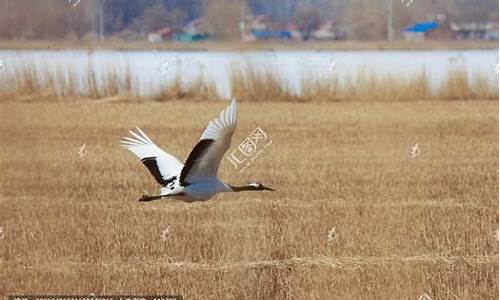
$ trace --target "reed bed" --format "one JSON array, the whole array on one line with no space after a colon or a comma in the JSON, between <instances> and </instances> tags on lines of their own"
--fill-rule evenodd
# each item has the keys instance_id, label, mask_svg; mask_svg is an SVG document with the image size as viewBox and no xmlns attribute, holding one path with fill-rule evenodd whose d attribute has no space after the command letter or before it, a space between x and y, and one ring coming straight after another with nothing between
<instances>
[{"instance_id":1,"label":"reed bed","mask_svg":"<svg viewBox=\"0 0 500 300\"><path fill-rule=\"evenodd\" d=\"M450 68L447 72L444 79L438 85L433 87L429 76L425 71L406 77L391 74L383 76L361 68L354 78L350 78L343 84L338 80L336 74L332 74L328 77L318 80L307 77L303 81L302 87L303 91L300 98L310 102L318 99L332 101L402 101L425 100L491 100L498 99L498 85L486 74L480 73L472 76L475 80L471 80L467 70L463 68Z\"/></svg>"},{"instance_id":2,"label":"reed bed","mask_svg":"<svg viewBox=\"0 0 500 300\"><path fill-rule=\"evenodd\" d=\"M260 67L248 63L232 67L229 72L229 83L231 87L231 95L242 101L306 102L317 101L387 101L440 100L491 100L498 99L498 82L491 77L496 75L483 72L471 75L464 67L450 67L442 81L433 85L426 71L408 76L393 74L384 75L362 68L353 76L341 82L337 72L332 72L324 76L314 76L314 74L303 74L299 93L285 84L279 73L271 67ZM199 76L189 82L184 82L182 73L177 73L174 79L151 94L139 95L134 88L138 80L132 74L129 67L109 70L106 74L99 74L89 61L82 77L76 69L58 67L53 69L46 66L37 67L33 64L25 64L13 71L0 74L0 101L14 101L18 100L31 101L85 99L136 101L150 100L154 101L187 100L203 101L208 100L218 100L222 98L214 81L209 79L201 71Z\"/></svg>"},{"instance_id":3,"label":"reed bed","mask_svg":"<svg viewBox=\"0 0 500 300\"><path fill-rule=\"evenodd\" d=\"M245 65L233 66L230 73L231 94L242 101L285 101L296 100L300 97L292 92L283 83L283 81L278 72L272 68L259 68L247 62Z\"/></svg>"},{"instance_id":4,"label":"reed bed","mask_svg":"<svg viewBox=\"0 0 500 300\"><path fill-rule=\"evenodd\" d=\"M21 67L11 72L7 72L0 77L0 100L11 100L37 101L52 100L85 99L101 99L121 95L131 99L138 98L132 94L132 85L134 80L128 67L123 70L117 70L113 69L109 71L101 77L98 76L94 68L90 66L85 69L83 76L79 76L78 72L73 69L66 69L59 67L52 69L47 66L38 67L32 64L23 64Z\"/></svg>"},{"instance_id":5,"label":"reed bed","mask_svg":"<svg viewBox=\"0 0 500 300\"><path fill-rule=\"evenodd\" d=\"M183 99L205 101L216 100L220 99L215 83L212 81L208 81L203 75L199 75L192 82L184 83L180 74L177 74L174 80L166 86L161 88L160 91L150 97L146 97L145 99L149 99L157 101L167 101Z\"/></svg>"}]
</instances>

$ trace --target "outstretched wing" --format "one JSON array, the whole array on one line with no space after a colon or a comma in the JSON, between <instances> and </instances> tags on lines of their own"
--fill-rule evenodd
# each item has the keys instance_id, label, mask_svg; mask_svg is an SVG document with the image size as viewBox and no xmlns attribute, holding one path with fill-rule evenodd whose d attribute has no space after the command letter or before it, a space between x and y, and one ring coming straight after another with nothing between
<instances>
[{"instance_id":1,"label":"outstretched wing","mask_svg":"<svg viewBox=\"0 0 500 300\"><path fill-rule=\"evenodd\" d=\"M237 115L237 104L234 98L229 107L220 113L219 117L211 120L198 142L189 155L181 172L180 183L185 186L193 183L212 179L216 177L220 162L225 152L229 149L231 142L231 138L236 127Z\"/></svg>"},{"instance_id":2,"label":"outstretched wing","mask_svg":"<svg viewBox=\"0 0 500 300\"><path fill-rule=\"evenodd\" d=\"M183 165L178 159L162 150L140 129L136 127L137 133L130 131L129 132L135 138L125 137L121 140L122 146L134 153L148 169L158 183L162 185L165 185L175 180L180 173L183 167Z\"/></svg>"}]
</instances>

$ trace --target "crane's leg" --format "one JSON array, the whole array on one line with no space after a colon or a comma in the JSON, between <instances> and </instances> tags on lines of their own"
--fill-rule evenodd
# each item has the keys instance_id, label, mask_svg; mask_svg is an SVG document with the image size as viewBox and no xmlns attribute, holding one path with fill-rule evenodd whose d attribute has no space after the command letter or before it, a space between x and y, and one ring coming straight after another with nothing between
<instances>
[{"instance_id":1,"label":"crane's leg","mask_svg":"<svg viewBox=\"0 0 500 300\"><path fill-rule=\"evenodd\" d=\"M149 201L158 200L164 197L170 196L168 195L151 196L147 195L142 195L140 199L138 200L141 201Z\"/></svg>"},{"instance_id":2,"label":"crane's leg","mask_svg":"<svg viewBox=\"0 0 500 300\"><path fill-rule=\"evenodd\" d=\"M176 194L161 195L155 196L144 195L138 200L141 201L149 201L158 200L165 197L174 197L185 196L185 193L183 192Z\"/></svg>"}]
</instances>

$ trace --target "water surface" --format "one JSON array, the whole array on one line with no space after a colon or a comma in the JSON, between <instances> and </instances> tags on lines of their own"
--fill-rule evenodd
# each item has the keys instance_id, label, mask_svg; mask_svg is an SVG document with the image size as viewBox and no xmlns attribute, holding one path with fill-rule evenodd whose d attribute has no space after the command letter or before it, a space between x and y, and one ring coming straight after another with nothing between
<instances>
[{"instance_id":1,"label":"water surface","mask_svg":"<svg viewBox=\"0 0 500 300\"><path fill-rule=\"evenodd\" d=\"M0 51L0 60L4 63L6 71L13 71L25 64L32 64L38 68L47 67L52 70L70 68L83 80L89 66L93 67L99 79L111 70L116 70L121 75L128 66L133 76L133 90L140 95L146 95L157 92L160 88L171 83L179 74L182 81L187 84L200 76L215 83L219 93L225 97L230 97L230 86L229 75L231 69L249 65L257 69L273 70L281 78L283 85L300 94L301 83L304 78L319 80L335 75L341 83L350 82L360 71L373 72L381 77L390 74L408 78L425 71L432 83L437 86L451 68L464 67L468 72L469 76L473 77L479 73L486 74L490 80L497 81L497 76L494 71L494 67L498 62L498 50L492 49L485 50L435 51L273 51L239 52L169 51L28 51Z\"/></svg>"}]
</instances>

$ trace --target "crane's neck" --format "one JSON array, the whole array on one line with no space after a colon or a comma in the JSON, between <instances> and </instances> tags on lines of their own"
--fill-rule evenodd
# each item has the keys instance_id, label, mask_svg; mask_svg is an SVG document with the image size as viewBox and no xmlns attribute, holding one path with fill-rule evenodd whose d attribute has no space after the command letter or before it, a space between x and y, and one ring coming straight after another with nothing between
<instances>
[{"instance_id":1,"label":"crane's neck","mask_svg":"<svg viewBox=\"0 0 500 300\"><path fill-rule=\"evenodd\" d=\"M236 186L228 185L231 190L235 192L248 191L254 191L258 190L255 186L251 185L240 186Z\"/></svg>"}]
</instances>

